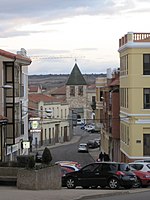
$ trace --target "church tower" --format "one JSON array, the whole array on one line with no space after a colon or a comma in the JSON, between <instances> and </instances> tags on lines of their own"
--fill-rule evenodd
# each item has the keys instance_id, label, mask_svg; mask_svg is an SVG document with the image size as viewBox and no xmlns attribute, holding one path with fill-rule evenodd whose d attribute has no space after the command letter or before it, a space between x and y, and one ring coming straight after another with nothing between
<instances>
[{"instance_id":1,"label":"church tower","mask_svg":"<svg viewBox=\"0 0 150 200\"><path fill-rule=\"evenodd\" d=\"M87 96L86 92L87 88L87 84L76 62L75 64L70 75L66 84L66 99L70 106L70 111L71 109L73 113L76 113L77 119L86 119L86 114L87 100Z\"/></svg>"}]
</instances>

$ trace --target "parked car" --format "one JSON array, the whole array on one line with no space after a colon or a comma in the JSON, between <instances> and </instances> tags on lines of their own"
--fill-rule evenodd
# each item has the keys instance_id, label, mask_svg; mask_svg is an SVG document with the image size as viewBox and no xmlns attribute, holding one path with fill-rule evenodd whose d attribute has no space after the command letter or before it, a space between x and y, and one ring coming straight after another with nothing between
<instances>
[{"instance_id":1,"label":"parked car","mask_svg":"<svg viewBox=\"0 0 150 200\"><path fill-rule=\"evenodd\" d=\"M99 138L95 138L94 141L97 142L98 146L99 148L100 146L101 140Z\"/></svg>"},{"instance_id":2,"label":"parked car","mask_svg":"<svg viewBox=\"0 0 150 200\"><path fill-rule=\"evenodd\" d=\"M90 131L95 130L95 126L91 124L90 125L86 125L84 129L85 130L88 132L92 132Z\"/></svg>"},{"instance_id":3,"label":"parked car","mask_svg":"<svg viewBox=\"0 0 150 200\"><path fill-rule=\"evenodd\" d=\"M35 160L37 163L41 163L42 161L42 157L43 151L38 151L35 156Z\"/></svg>"},{"instance_id":4,"label":"parked car","mask_svg":"<svg viewBox=\"0 0 150 200\"><path fill-rule=\"evenodd\" d=\"M84 130L86 125L87 124L83 124L79 127L83 130Z\"/></svg>"},{"instance_id":5,"label":"parked car","mask_svg":"<svg viewBox=\"0 0 150 200\"><path fill-rule=\"evenodd\" d=\"M61 166L68 165L74 166L78 168L81 168L81 164L76 161L58 161L54 163L56 164L60 164Z\"/></svg>"},{"instance_id":6,"label":"parked car","mask_svg":"<svg viewBox=\"0 0 150 200\"><path fill-rule=\"evenodd\" d=\"M98 148L99 147L98 143L94 140L89 140L87 143L88 147L91 148Z\"/></svg>"},{"instance_id":7,"label":"parked car","mask_svg":"<svg viewBox=\"0 0 150 200\"><path fill-rule=\"evenodd\" d=\"M63 177L63 180L66 185L68 189L72 189L76 187L77 186L81 186L84 188L90 188L88 187L96 188L99 186L103 188L107 186L112 189L116 189L122 186L126 188L132 188L135 183L137 179L135 174L131 171L129 166L125 163L111 162L96 162L87 165L80 169L79 171L68 173Z\"/></svg>"},{"instance_id":8,"label":"parked car","mask_svg":"<svg viewBox=\"0 0 150 200\"><path fill-rule=\"evenodd\" d=\"M145 162L150 163L150 159L146 159L142 160L136 160L133 162Z\"/></svg>"},{"instance_id":9,"label":"parked car","mask_svg":"<svg viewBox=\"0 0 150 200\"><path fill-rule=\"evenodd\" d=\"M85 123L84 122L82 119L77 119L77 125L81 125Z\"/></svg>"},{"instance_id":10,"label":"parked car","mask_svg":"<svg viewBox=\"0 0 150 200\"><path fill-rule=\"evenodd\" d=\"M150 173L149 172L145 172L138 170L136 170L131 167L131 169L135 174L137 176L137 180L134 186L135 187L139 188L140 187L145 187L143 188L150 186Z\"/></svg>"},{"instance_id":11,"label":"parked car","mask_svg":"<svg viewBox=\"0 0 150 200\"><path fill-rule=\"evenodd\" d=\"M77 171L81 168L79 168L73 165L65 164L66 165L61 165L64 167L69 169L73 171Z\"/></svg>"},{"instance_id":12,"label":"parked car","mask_svg":"<svg viewBox=\"0 0 150 200\"><path fill-rule=\"evenodd\" d=\"M68 168L64 166L61 166L61 175L62 177L66 175L67 173L72 172L75 170Z\"/></svg>"},{"instance_id":13,"label":"parked car","mask_svg":"<svg viewBox=\"0 0 150 200\"><path fill-rule=\"evenodd\" d=\"M131 162L133 163L128 163L130 167L131 167L136 170L139 170L145 172L150 172L150 163L142 162Z\"/></svg>"},{"instance_id":14,"label":"parked car","mask_svg":"<svg viewBox=\"0 0 150 200\"><path fill-rule=\"evenodd\" d=\"M80 145L79 143L78 152L84 152L88 153L88 145L85 143L81 143Z\"/></svg>"}]
</instances>

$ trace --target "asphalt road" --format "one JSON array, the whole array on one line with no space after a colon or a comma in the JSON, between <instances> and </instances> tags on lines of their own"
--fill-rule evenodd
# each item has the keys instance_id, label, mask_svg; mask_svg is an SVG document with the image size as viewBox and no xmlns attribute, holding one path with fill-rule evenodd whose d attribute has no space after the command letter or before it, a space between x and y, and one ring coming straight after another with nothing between
<instances>
[{"instance_id":1,"label":"asphalt road","mask_svg":"<svg viewBox=\"0 0 150 200\"><path fill-rule=\"evenodd\" d=\"M124 200L134 200L132 199L140 200L144 199L145 200L149 200L150 198L150 190L146 192L140 192L140 188L139 191L136 193L132 193L132 190L131 192L117 195L115 193L111 195L109 193L107 197L107 194L103 195L98 195L91 197L85 197L79 199L81 200L101 200L99 199L108 200L121 200L119 199Z\"/></svg>"},{"instance_id":2,"label":"asphalt road","mask_svg":"<svg viewBox=\"0 0 150 200\"><path fill-rule=\"evenodd\" d=\"M82 130L80 127L76 127L75 133L76 135L80 135L81 137L80 141L77 142L77 143L65 145L54 148L51 149L52 158L53 158L52 162L55 163L56 161L65 160L70 160L79 162L81 165L82 166L86 165L94 161L94 160L89 153L78 153L78 149L79 143L87 143L87 141L94 138L98 138L99 136L99 134L97 133L92 133L92 134Z\"/></svg>"}]
</instances>

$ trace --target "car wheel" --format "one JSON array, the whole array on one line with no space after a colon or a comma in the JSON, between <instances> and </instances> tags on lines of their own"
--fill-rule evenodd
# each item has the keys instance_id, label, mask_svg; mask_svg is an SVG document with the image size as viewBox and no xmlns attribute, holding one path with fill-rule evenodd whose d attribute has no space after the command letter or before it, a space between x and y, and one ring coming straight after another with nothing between
<instances>
[{"instance_id":1,"label":"car wheel","mask_svg":"<svg viewBox=\"0 0 150 200\"><path fill-rule=\"evenodd\" d=\"M111 189L118 189L120 185L119 182L119 180L115 178L111 178L110 180L109 178L108 185L110 188Z\"/></svg>"},{"instance_id":2,"label":"car wheel","mask_svg":"<svg viewBox=\"0 0 150 200\"><path fill-rule=\"evenodd\" d=\"M134 183L133 187L140 188L142 186L141 181L138 177L137 180L135 184Z\"/></svg>"},{"instance_id":3,"label":"car wheel","mask_svg":"<svg viewBox=\"0 0 150 200\"><path fill-rule=\"evenodd\" d=\"M76 187L74 178L71 177L67 179L66 184L67 188L70 189L74 189Z\"/></svg>"}]
</instances>

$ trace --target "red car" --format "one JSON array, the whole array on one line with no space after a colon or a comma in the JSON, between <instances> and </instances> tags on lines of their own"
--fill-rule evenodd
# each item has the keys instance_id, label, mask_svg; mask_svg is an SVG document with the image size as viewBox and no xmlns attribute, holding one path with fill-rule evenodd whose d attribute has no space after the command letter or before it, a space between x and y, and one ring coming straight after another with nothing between
<instances>
[{"instance_id":1,"label":"red car","mask_svg":"<svg viewBox=\"0 0 150 200\"><path fill-rule=\"evenodd\" d=\"M150 173L149 172L145 172L138 170L132 170L137 177L137 181L134 186L135 187L146 187L150 186Z\"/></svg>"},{"instance_id":2,"label":"red car","mask_svg":"<svg viewBox=\"0 0 150 200\"><path fill-rule=\"evenodd\" d=\"M62 166L61 167L61 173L62 177L66 175L66 173L73 172L75 170Z\"/></svg>"}]
</instances>

